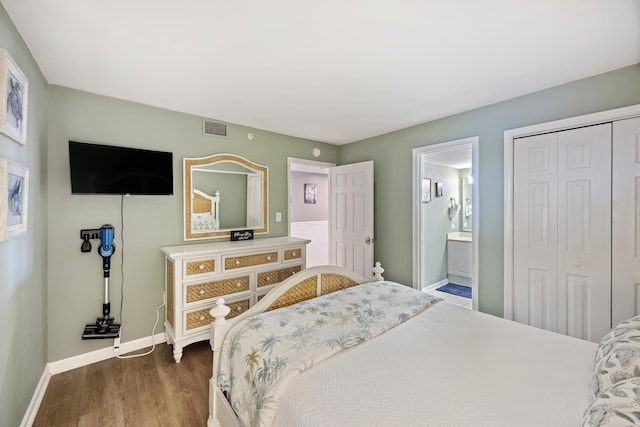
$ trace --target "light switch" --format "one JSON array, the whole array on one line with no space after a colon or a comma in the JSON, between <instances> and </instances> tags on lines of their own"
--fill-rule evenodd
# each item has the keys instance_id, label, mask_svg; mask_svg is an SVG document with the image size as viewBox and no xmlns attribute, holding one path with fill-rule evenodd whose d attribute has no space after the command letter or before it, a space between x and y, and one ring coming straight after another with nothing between
<instances>
[{"instance_id":1,"label":"light switch","mask_svg":"<svg viewBox=\"0 0 640 427\"><path fill-rule=\"evenodd\" d=\"M281 212L276 212L276 222L281 222L282 220L282 216Z\"/></svg>"}]
</instances>

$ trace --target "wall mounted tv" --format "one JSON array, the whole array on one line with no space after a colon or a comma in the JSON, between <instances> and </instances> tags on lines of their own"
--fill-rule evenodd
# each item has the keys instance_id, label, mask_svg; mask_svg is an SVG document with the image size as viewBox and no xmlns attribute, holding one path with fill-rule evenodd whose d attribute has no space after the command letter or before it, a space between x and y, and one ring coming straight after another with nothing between
<instances>
[{"instance_id":1,"label":"wall mounted tv","mask_svg":"<svg viewBox=\"0 0 640 427\"><path fill-rule=\"evenodd\" d=\"M167 195L173 195L173 153L79 142L69 141L69 154L72 194Z\"/></svg>"}]
</instances>

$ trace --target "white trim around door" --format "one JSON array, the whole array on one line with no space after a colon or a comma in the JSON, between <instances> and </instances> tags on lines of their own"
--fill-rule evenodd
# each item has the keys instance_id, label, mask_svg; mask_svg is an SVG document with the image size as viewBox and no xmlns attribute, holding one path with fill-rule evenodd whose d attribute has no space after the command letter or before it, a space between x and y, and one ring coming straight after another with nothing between
<instances>
[{"instance_id":1,"label":"white trim around door","mask_svg":"<svg viewBox=\"0 0 640 427\"><path fill-rule=\"evenodd\" d=\"M462 139L415 148L412 151L412 243L413 287L417 289L421 287L422 268L421 260L424 255L421 250L421 240L420 211L421 204L420 165L421 158L423 154L463 147L471 145L472 153L472 176L474 184L472 188L472 274L472 310L478 310L479 249L478 251L480 208L478 188L479 188L479 137L474 136Z\"/></svg>"}]
</instances>

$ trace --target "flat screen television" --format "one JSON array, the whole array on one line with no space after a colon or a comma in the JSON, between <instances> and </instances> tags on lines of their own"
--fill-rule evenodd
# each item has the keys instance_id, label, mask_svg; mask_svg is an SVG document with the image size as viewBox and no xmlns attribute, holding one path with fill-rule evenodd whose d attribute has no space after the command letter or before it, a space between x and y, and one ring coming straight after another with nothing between
<instances>
[{"instance_id":1,"label":"flat screen television","mask_svg":"<svg viewBox=\"0 0 640 427\"><path fill-rule=\"evenodd\" d=\"M72 194L107 194L130 195L173 195L173 153L79 142L69 140L69 153Z\"/></svg>"}]
</instances>

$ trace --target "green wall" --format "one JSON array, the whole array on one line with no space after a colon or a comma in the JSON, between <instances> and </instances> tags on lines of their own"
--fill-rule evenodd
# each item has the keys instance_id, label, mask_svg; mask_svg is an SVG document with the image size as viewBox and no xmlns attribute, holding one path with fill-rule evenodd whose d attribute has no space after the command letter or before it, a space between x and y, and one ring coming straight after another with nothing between
<instances>
[{"instance_id":1,"label":"green wall","mask_svg":"<svg viewBox=\"0 0 640 427\"><path fill-rule=\"evenodd\" d=\"M479 135L479 163L478 167L479 205L479 234L475 234L479 240L479 310L501 316L503 313L503 152L504 130L632 105L640 103L640 64L624 68L445 118L343 146L340 151L340 164L374 159L376 190L376 236L375 259L381 262L386 271L385 278L405 283L412 283L411 176L412 148Z\"/></svg>"},{"instance_id":2,"label":"green wall","mask_svg":"<svg viewBox=\"0 0 640 427\"><path fill-rule=\"evenodd\" d=\"M199 157L217 153L233 153L269 167L269 237L287 235L287 156L312 160L311 149L318 146L322 152L321 161L337 162L339 147L229 124L227 138L202 136L202 118L52 85L49 89L48 180L49 205L48 210L48 323L56 326L48 328L48 361L54 361L113 345L111 340L80 340L85 323L94 322L101 311L103 294L102 260L95 250L99 241L94 241L92 253L81 253L79 231L84 228L97 228L104 224L113 224L116 230L116 251L112 259L110 301L113 316L120 321L121 271L124 275L123 342L149 336L155 321L155 308L162 303L164 272L160 246L183 244L182 158ZM94 195L70 195L68 144L69 140L169 151L174 154L174 196L133 196L129 197ZM122 200L124 216L124 264L121 268L122 255L120 213ZM283 212L283 222L275 223L275 212ZM253 141L246 138L249 132L254 133ZM161 324L155 333L163 331Z\"/></svg>"},{"instance_id":3,"label":"green wall","mask_svg":"<svg viewBox=\"0 0 640 427\"><path fill-rule=\"evenodd\" d=\"M46 224L47 207L46 162L47 152L46 137L47 117L46 110L47 84L24 42L3 8L0 4L0 47L5 48L27 77L29 84L27 123L27 145L23 146L0 134L0 156L27 166L30 174L27 227L27 233L0 243L0 359L0 426L16 426L20 424L42 374L47 361L46 284L47 257L46 252L47 233Z\"/></svg>"}]
</instances>

